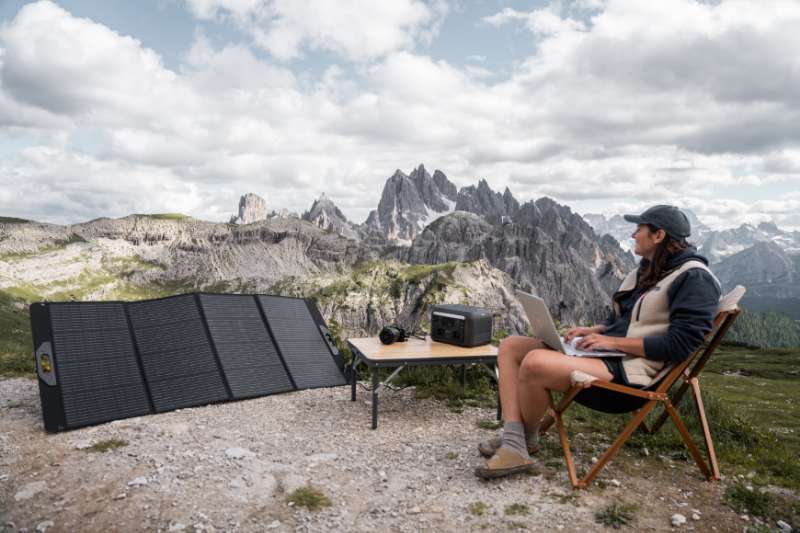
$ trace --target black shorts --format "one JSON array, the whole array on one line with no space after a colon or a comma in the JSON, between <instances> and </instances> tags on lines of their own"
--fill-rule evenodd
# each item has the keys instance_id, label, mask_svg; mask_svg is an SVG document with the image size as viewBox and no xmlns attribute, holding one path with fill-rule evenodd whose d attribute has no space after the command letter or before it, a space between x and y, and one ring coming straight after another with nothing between
<instances>
[{"instance_id":1,"label":"black shorts","mask_svg":"<svg viewBox=\"0 0 800 533\"><path fill-rule=\"evenodd\" d=\"M596 387L590 387L580 392L575 398L575 401L596 410L611 413L621 413L630 412L637 409L646 403L646 400ZM621 357L607 357L602 359L604 363L613 377L610 382L640 389L644 387L628 383Z\"/></svg>"}]
</instances>

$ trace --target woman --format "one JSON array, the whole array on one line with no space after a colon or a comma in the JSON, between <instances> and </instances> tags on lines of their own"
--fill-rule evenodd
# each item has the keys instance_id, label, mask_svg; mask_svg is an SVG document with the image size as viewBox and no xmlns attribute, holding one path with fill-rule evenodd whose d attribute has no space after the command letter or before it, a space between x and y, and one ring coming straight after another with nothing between
<instances>
[{"instance_id":1,"label":"woman","mask_svg":"<svg viewBox=\"0 0 800 533\"><path fill-rule=\"evenodd\" d=\"M548 406L548 390L566 391L571 385L570 376L573 370L581 370L602 380L638 387L647 387L664 365L683 361L700 345L712 326L720 295L719 283L708 268L708 262L685 240L690 234L690 224L685 214L674 206L656 205L637 215L624 215L627 221L636 223L634 252L642 258L637 269L628 274L613 297L613 314L606 323L598 326L572 328L566 334L567 341L579 336L578 348L622 351L628 354L623 358L605 358L571 357L550 349L536 338L516 336L501 341L498 356L500 398L504 422L502 437L481 442L478 450L490 459L475 471L477 476L485 478L499 477L527 470L533 463L529 455L538 449L538 433L540 422Z\"/></svg>"}]
</instances>

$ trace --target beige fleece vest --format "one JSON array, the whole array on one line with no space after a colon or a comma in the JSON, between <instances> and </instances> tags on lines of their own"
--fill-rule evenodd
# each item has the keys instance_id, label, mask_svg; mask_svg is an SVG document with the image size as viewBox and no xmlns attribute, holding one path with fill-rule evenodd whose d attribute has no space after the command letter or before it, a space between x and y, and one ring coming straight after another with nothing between
<instances>
[{"instance_id":1,"label":"beige fleece vest","mask_svg":"<svg viewBox=\"0 0 800 533\"><path fill-rule=\"evenodd\" d=\"M713 276L710 270L702 261L691 260L684 263L661 279L658 283L640 297L634 305L626 337L633 338L641 338L649 336L661 336L667 333L669 325L669 304L668 289L675 279L688 270L697 268L705 270ZM629 382L637 385L648 386L666 363L635 356L624 356L622 363ZM636 285L637 272L635 269L625 277L617 293L633 290ZM620 314L620 308L615 298L613 305L618 317Z\"/></svg>"}]
</instances>

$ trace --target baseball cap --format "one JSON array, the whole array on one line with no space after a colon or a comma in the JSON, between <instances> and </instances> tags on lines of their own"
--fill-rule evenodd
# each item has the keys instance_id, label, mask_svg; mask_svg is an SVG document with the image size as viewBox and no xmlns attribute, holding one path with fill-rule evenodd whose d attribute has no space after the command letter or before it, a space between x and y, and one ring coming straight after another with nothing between
<instances>
[{"instance_id":1,"label":"baseball cap","mask_svg":"<svg viewBox=\"0 0 800 533\"><path fill-rule=\"evenodd\" d=\"M684 239L690 236L691 232L690 222L684 213L674 206L670 205L657 205L649 208L639 215L624 215L624 220L637 224L648 224L664 230L670 236L677 239Z\"/></svg>"}]
</instances>

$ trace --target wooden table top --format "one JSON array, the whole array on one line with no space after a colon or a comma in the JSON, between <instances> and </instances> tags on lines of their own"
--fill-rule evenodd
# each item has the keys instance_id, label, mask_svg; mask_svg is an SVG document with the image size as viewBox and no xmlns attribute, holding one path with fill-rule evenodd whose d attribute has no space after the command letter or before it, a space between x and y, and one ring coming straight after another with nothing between
<instances>
[{"instance_id":1,"label":"wooden table top","mask_svg":"<svg viewBox=\"0 0 800 533\"><path fill-rule=\"evenodd\" d=\"M424 340L413 337L404 342L398 342L388 345L382 344L378 337L356 338L347 339L349 343L359 351L367 359L377 361L438 359L459 359L497 357L497 348L490 344L467 348L434 341L428 336Z\"/></svg>"}]
</instances>

